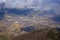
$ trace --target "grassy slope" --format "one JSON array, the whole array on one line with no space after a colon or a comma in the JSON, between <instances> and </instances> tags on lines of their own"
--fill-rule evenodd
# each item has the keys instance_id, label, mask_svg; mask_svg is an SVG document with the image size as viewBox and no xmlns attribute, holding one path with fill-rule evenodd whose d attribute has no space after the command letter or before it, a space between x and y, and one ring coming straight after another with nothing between
<instances>
[{"instance_id":1,"label":"grassy slope","mask_svg":"<svg viewBox=\"0 0 60 40\"><path fill-rule=\"evenodd\" d=\"M60 34L60 32L56 30L52 30L40 29L42 30L35 31L28 34L20 35L13 38L13 40L60 40L60 36L59 38Z\"/></svg>"},{"instance_id":2,"label":"grassy slope","mask_svg":"<svg viewBox=\"0 0 60 40\"><path fill-rule=\"evenodd\" d=\"M12 38L12 40L60 40L60 31L53 29L49 30L45 29L39 29L41 30L33 31L31 32L26 34L20 35L17 36ZM11 39L2 33L0 33L0 40L11 40Z\"/></svg>"},{"instance_id":3,"label":"grassy slope","mask_svg":"<svg viewBox=\"0 0 60 40\"><path fill-rule=\"evenodd\" d=\"M0 40L10 40L10 38L4 34L5 33L0 32Z\"/></svg>"}]
</instances>

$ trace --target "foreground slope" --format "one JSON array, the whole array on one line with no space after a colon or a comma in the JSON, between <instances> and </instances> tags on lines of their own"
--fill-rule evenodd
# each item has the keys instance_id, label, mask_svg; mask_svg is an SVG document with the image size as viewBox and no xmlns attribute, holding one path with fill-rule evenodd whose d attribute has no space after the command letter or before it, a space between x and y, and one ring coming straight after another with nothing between
<instances>
[{"instance_id":1,"label":"foreground slope","mask_svg":"<svg viewBox=\"0 0 60 40\"><path fill-rule=\"evenodd\" d=\"M60 40L60 32L58 30L54 29L46 30L48 29L39 29L41 30L31 32L31 33L20 35L17 36L12 39L13 40Z\"/></svg>"}]
</instances>

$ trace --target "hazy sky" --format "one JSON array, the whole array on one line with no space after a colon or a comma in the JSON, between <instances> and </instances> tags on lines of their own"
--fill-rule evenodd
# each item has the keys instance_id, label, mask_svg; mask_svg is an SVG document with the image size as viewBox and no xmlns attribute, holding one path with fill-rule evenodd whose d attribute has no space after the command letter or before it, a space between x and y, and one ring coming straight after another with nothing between
<instances>
[{"instance_id":1,"label":"hazy sky","mask_svg":"<svg viewBox=\"0 0 60 40\"><path fill-rule=\"evenodd\" d=\"M33 7L33 5L36 5L37 7L39 4L40 6L43 1L44 0L7 0L6 2L6 6L9 7L14 8L12 7L16 8L20 8L29 7ZM35 6L34 6L34 7L35 7Z\"/></svg>"},{"instance_id":2,"label":"hazy sky","mask_svg":"<svg viewBox=\"0 0 60 40\"><path fill-rule=\"evenodd\" d=\"M59 12L60 8L60 0L0 0L0 4L1 3L5 2L5 6L9 8L21 8L19 9L24 8L33 8L43 10L48 10L53 9L59 13L56 14L60 14L60 10Z\"/></svg>"}]
</instances>

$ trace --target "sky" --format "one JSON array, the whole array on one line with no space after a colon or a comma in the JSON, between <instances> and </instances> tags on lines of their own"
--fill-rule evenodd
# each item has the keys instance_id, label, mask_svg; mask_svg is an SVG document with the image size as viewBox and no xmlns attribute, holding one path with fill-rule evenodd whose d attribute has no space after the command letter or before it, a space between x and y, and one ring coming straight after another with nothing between
<instances>
[{"instance_id":1,"label":"sky","mask_svg":"<svg viewBox=\"0 0 60 40\"><path fill-rule=\"evenodd\" d=\"M10 8L15 8L19 9L26 8L34 8L36 10L47 10L54 9L57 15L58 13L60 16L60 10L59 12L60 8L60 0L0 0L0 3L4 3L3 2L5 3L5 7Z\"/></svg>"},{"instance_id":2,"label":"sky","mask_svg":"<svg viewBox=\"0 0 60 40\"><path fill-rule=\"evenodd\" d=\"M9 8L19 8L17 9L26 8L33 8L43 10L47 10L54 9L57 13L58 11L57 15L58 14L60 13L59 9L60 11L60 0L0 0L0 3L3 3L4 2L6 7Z\"/></svg>"}]
</instances>

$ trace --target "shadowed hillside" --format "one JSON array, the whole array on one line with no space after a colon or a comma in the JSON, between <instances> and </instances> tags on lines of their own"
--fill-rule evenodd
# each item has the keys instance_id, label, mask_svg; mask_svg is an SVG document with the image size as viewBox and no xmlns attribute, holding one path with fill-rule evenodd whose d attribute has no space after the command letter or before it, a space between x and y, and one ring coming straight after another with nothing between
<instances>
[{"instance_id":1,"label":"shadowed hillside","mask_svg":"<svg viewBox=\"0 0 60 40\"><path fill-rule=\"evenodd\" d=\"M53 29L49 30L45 29L39 29L41 30L31 32L31 33L26 34L17 36L12 39L13 40L60 40L60 32L59 31L54 29L52 30Z\"/></svg>"}]
</instances>

